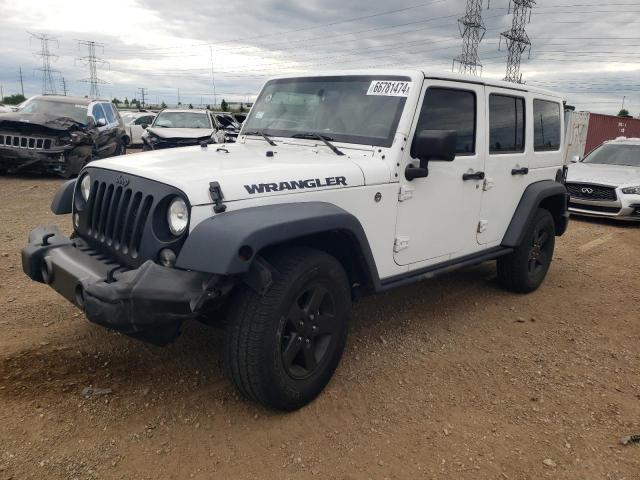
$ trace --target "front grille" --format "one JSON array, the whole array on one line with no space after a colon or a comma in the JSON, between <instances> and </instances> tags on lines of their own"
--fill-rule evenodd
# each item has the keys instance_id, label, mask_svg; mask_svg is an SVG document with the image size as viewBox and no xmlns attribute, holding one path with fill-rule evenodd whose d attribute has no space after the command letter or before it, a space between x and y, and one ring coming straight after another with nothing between
<instances>
[{"instance_id":1,"label":"front grille","mask_svg":"<svg viewBox=\"0 0 640 480\"><path fill-rule=\"evenodd\" d=\"M598 200L613 201L617 200L617 195L614 187L610 187L585 183L566 183L566 188L571 197L573 197L588 200Z\"/></svg>"},{"instance_id":2,"label":"front grille","mask_svg":"<svg viewBox=\"0 0 640 480\"><path fill-rule=\"evenodd\" d=\"M87 236L117 252L135 259L138 255L143 232L147 222L153 201L153 196L142 192L103 181L94 181L88 206L86 220Z\"/></svg>"},{"instance_id":3,"label":"front grille","mask_svg":"<svg viewBox=\"0 0 640 480\"><path fill-rule=\"evenodd\" d=\"M575 203L571 202L570 204L570 208L578 209L580 210L597 212L602 213L610 213L615 214L619 212L621 208L619 207L611 207L594 205L582 204Z\"/></svg>"},{"instance_id":4,"label":"front grille","mask_svg":"<svg viewBox=\"0 0 640 480\"><path fill-rule=\"evenodd\" d=\"M175 187L149 179L116 171L88 166L82 173L80 178L86 173L90 175L92 182L89 202L85 203L80 192L80 182L77 182L74 197L74 211L75 233L88 244L91 249L123 266L137 268L148 260L157 261L159 252L163 249L170 248L177 256L188 234L175 237L169 230L166 218L167 209L172 199L179 197L187 201L186 194Z\"/></svg>"},{"instance_id":5,"label":"front grille","mask_svg":"<svg viewBox=\"0 0 640 480\"><path fill-rule=\"evenodd\" d=\"M51 148L52 144L52 140L47 138L25 136L5 134L0 134L0 146L6 146L16 148L36 150L46 150Z\"/></svg>"}]
</instances>

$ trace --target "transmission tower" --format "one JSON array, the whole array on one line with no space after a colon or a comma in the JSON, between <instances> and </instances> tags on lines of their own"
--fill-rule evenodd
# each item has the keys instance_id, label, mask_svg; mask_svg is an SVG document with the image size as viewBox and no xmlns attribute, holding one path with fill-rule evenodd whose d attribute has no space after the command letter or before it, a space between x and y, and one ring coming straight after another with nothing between
<instances>
[{"instance_id":1,"label":"transmission tower","mask_svg":"<svg viewBox=\"0 0 640 480\"><path fill-rule=\"evenodd\" d=\"M479 44L483 40L486 30L482 17L483 0L467 0L465 16L458 20L460 34L463 40L462 53L454 59L452 69L455 68L456 63L458 63L458 72L466 74L478 75L478 68L482 74L482 65L479 60L478 51Z\"/></svg>"},{"instance_id":2,"label":"transmission tower","mask_svg":"<svg viewBox=\"0 0 640 480\"><path fill-rule=\"evenodd\" d=\"M522 55L529 48L529 56L531 49L531 42L525 30L526 24L530 22L531 14L531 10L536 3L536 0L510 0L509 7L509 13L513 7L512 28L500 35L505 38L508 52L506 75L504 80L515 83L522 83L522 75L520 72L520 67Z\"/></svg>"},{"instance_id":3,"label":"transmission tower","mask_svg":"<svg viewBox=\"0 0 640 480\"><path fill-rule=\"evenodd\" d=\"M104 51L104 44L98 42L86 40L79 40L78 43L79 47L85 46L88 50L88 56L78 58L77 60L89 66L90 76L79 81L90 84L90 90L89 97L96 98L100 96L99 88L99 84L106 84L109 83L99 78L97 74L98 65L103 66L109 64L106 61L96 56L96 47L102 48Z\"/></svg>"},{"instance_id":4,"label":"transmission tower","mask_svg":"<svg viewBox=\"0 0 640 480\"><path fill-rule=\"evenodd\" d=\"M139 93L140 93L141 99L142 108L144 109L145 107L145 100L148 93L148 91L146 88L142 87L138 89Z\"/></svg>"},{"instance_id":5,"label":"transmission tower","mask_svg":"<svg viewBox=\"0 0 640 480\"><path fill-rule=\"evenodd\" d=\"M53 74L59 72L51 68L52 59L58 59L57 55L50 52L49 43L54 42L58 43L55 38L45 34L30 34L32 38L40 41L40 49L38 52L34 52L35 55L41 57L42 67L37 69L37 70L42 72L42 94L44 95L57 93L56 85L53 79Z\"/></svg>"}]
</instances>

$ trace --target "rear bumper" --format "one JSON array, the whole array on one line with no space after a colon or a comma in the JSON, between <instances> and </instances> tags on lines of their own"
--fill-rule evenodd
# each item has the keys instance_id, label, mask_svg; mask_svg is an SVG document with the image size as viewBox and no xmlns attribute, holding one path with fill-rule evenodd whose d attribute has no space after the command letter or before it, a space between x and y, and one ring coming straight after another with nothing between
<instances>
[{"instance_id":1,"label":"rear bumper","mask_svg":"<svg viewBox=\"0 0 640 480\"><path fill-rule=\"evenodd\" d=\"M28 243L22 250L22 263L24 272L33 280L48 284L59 293L84 311L89 321L141 340L160 345L168 343L177 337L183 322L197 315L205 300L209 301L219 293L215 286L218 277L207 274L164 267L149 261L132 270L124 270L117 263L106 260L79 239L69 240L54 226L37 228L30 233Z\"/></svg>"}]
</instances>

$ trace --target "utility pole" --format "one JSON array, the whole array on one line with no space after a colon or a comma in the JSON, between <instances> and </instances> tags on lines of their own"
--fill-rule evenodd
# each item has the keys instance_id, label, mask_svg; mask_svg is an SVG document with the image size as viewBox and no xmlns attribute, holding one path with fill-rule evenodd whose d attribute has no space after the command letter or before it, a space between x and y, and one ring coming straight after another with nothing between
<instances>
[{"instance_id":1,"label":"utility pole","mask_svg":"<svg viewBox=\"0 0 640 480\"><path fill-rule=\"evenodd\" d=\"M181 103L180 94L180 90L181 89L177 88L177 105L178 107Z\"/></svg>"},{"instance_id":2,"label":"utility pole","mask_svg":"<svg viewBox=\"0 0 640 480\"><path fill-rule=\"evenodd\" d=\"M461 55L454 58L453 62L452 71L458 62L458 72L465 74L478 75L478 68L482 74L482 65L479 59L478 52L479 44L483 39L486 32L486 28L482 19L483 0L467 0L465 16L458 20L460 34L463 40L462 51Z\"/></svg>"},{"instance_id":3,"label":"utility pole","mask_svg":"<svg viewBox=\"0 0 640 480\"><path fill-rule=\"evenodd\" d=\"M147 89L143 87L142 87L138 89L139 94L140 92L142 107L143 109L145 106L145 100L147 93Z\"/></svg>"},{"instance_id":4,"label":"utility pole","mask_svg":"<svg viewBox=\"0 0 640 480\"><path fill-rule=\"evenodd\" d=\"M4 98L3 90L3 86L4 85L0 84L0 102L2 102Z\"/></svg>"},{"instance_id":5,"label":"utility pole","mask_svg":"<svg viewBox=\"0 0 640 480\"><path fill-rule=\"evenodd\" d=\"M57 71L51 69L51 59L58 59L57 55L50 52L49 43L55 41L57 45L58 43L55 38L45 34L30 34L32 38L40 41L40 51L35 53L35 55L41 57L42 67L36 70L42 71L42 94L44 95L57 93L56 86L53 79L53 73L60 73Z\"/></svg>"},{"instance_id":6,"label":"utility pole","mask_svg":"<svg viewBox=\"0 0 640 480\"><path fill-rule=\"evenodd\" d=\"M21 66L19 68L19 76L21 89L21 93L24 99L25 96L24 93L23 76Z\"/></svg>"},{"instance_id":7,"label":"utility pole","mask_svg":"<svg viewBox=\"0 0 640 480\"><path fill-rule=\"evenodd\" d=\"M214 73L213 50L211 45L210 48L210 53L211 73L211 77L213 92L214 108L213 108L215 111L215 106L217 102L216 94L216 90L214 74Z\"/></svg>"},{"instance_id":8,"label":"utility pole","mask_svg":"<svg viewBox=\"0 0 640 480\"><path fill-rule=\"evenodd\" d=\"M626 96L623 96L622 105L622 109L624 109L625 102L626 98Z\"/></svg>"},{"instance_id":9,"label":"utility pole","mask_svg":"<svg viewBox=\"0 0 640 480\"><path fill-rule=\"evenodd\" d=\"M61 85L63 89L63 95L66 96L67 96L67 87L66 80L63 76L61 79Z\"/></svg>"},{"instance_id":10,"label":"utility pole","mask_svg":"<svg viewBox=\"0 0 640 480\"><path fill-rule=\"evenodd\" d=\"M526 24L530 22L531 14L531 10L536 3L536 0L510 0L509 9L510 13L513 5L513 10L512 25L511 29L501 34L501 41L503 36L506 41L508 52L506 75L504 80L515 83L522 83L522 75L520 72L520 67L522 55L527 48L529 49L529 56L531 51L531 42L525 30Z\"/></svg>"},{"instance_id":11,"label":"utility pole","mask_svg":"<svg viewBox=\"0 0 640 480\"><path fill-rule=\"evenodd\" d=\"M96 99L100 94L98 85L108 83L98 77L97 72L98 66L108 65L108 62L96 56L96 47L102 48L104 52L104 44L98 42L87 40L79 40L78 43L79 47L85 46L88 50L88 56L77 58L77 60L89 66L89 77L79 81L90 84L90 91L89 96Z\"/></svg>"}]
</instances>

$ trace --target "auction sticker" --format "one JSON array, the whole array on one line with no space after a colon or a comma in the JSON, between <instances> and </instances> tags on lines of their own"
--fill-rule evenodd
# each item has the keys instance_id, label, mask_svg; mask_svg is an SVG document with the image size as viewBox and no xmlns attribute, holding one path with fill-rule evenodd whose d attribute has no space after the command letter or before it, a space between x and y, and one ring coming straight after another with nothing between
<instances>
[{"instance_id":1,"label":"auction sticker","mask_svg":"<svg viewBox=\"0 0 640 480\"><path fill-rule=\"evenodd\" d=\"M407 97L411 91L412 83L411 81L400 81L378 80L373 80L367 92L367 95L386 96Z\"/></svg>"}]
</instances>

